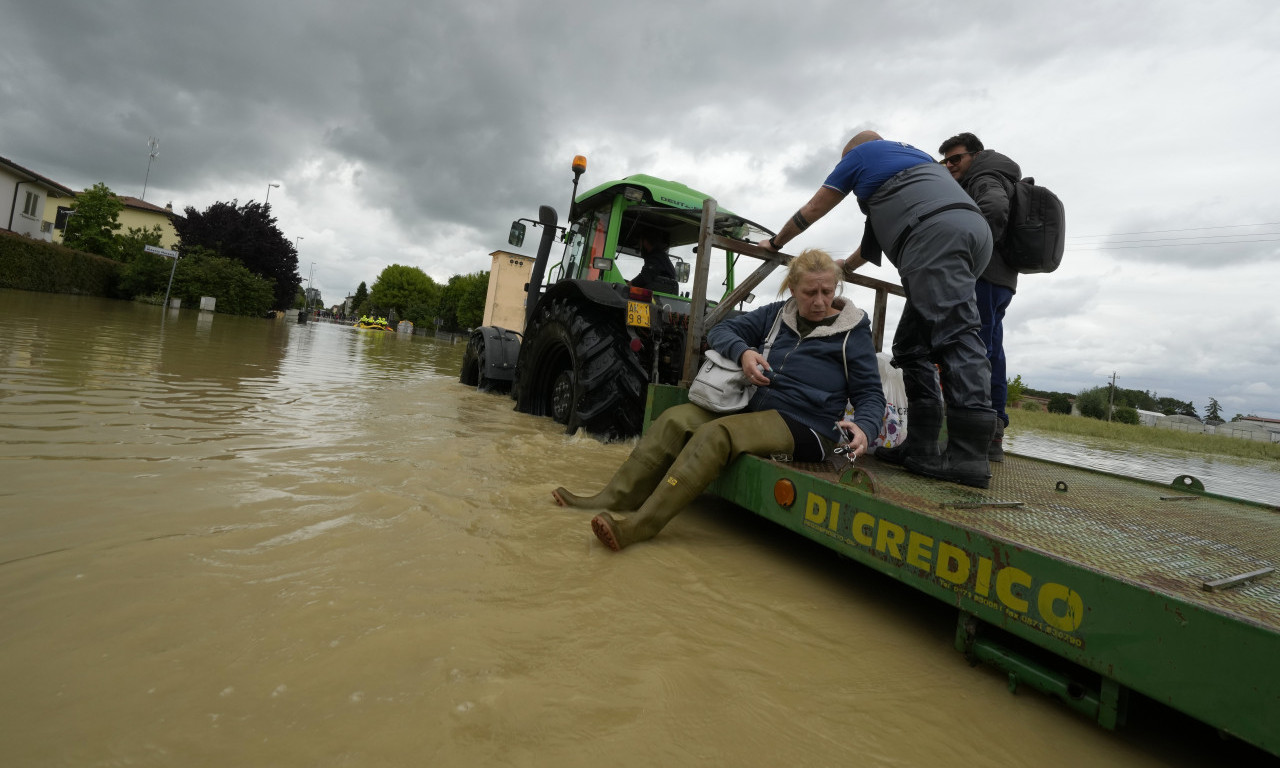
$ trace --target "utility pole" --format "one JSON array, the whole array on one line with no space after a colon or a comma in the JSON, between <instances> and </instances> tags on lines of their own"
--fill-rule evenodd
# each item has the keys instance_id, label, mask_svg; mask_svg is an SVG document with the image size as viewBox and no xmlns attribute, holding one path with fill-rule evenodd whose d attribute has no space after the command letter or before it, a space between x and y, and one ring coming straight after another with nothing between
<instances>
[{"instance_id":1,"label":"utility pole","mask_svg":"<svg viewBox=\"0 0 1280 768\"><path fill-rule=\"evenodd\" d=\"M1108 422L1111 422L1113 408L1116 377L1116 372L1113 371L1110 388L1108 415Z\"/></svg>"}]
</instances>

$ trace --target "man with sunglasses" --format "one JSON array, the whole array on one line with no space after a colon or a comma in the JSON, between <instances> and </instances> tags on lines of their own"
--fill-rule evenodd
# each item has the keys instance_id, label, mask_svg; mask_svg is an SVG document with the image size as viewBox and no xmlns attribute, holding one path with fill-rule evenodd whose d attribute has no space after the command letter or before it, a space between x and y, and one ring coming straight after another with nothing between
<instances>
[{"instance_id":1,"label":"man with sunglasses","mask_svg":"<svg viewBox=\"0 0 1280 768\"><path fill-rule=\"evenodd\" d=\"M1009 264L1003 252L1002 243L1010 214L1014 186L1021 177L1020 166L1005 155L985 148L981 140L972 133L964 132L948 139L940 145L941 162L980 208L992 231L994 245L990 262L974 286L981 323L981 335L991 367L991 404L997 415L996 427L988 452L990 461L1003 462L1002 438L1009 419L1006 411L1007 389L1007 371L1003 340L1003 318L1016 290L1018 273Z\"/></svg>"},{"instance_id":2,"label":"man with sunglasses","mask_svg":"<svg viewBox=\"0 0 1280 768\"><path fill-rule=\"evenodd\" d=\"M979 333L980 323L974 292L975 279L985 270L991 251L991 231L971 198L929 154L905 143L886 140L873 131L862 131L844 147L842 158L813 197L772 237L757 244L764 248L777 251L853 193L867 218L862 245L842 264L846 275L868 261L879 265L882 252L897 267L907 301L893 340L893 365L902 370L908 402L908 433L901 446L876 449L875 458L905 466L907 471L982 488L989 486L990 466L987 456L997 417L990 407L990 368ZM945 399L948 443L944 453L939 446Z\"/></svg>"}]
</instances>

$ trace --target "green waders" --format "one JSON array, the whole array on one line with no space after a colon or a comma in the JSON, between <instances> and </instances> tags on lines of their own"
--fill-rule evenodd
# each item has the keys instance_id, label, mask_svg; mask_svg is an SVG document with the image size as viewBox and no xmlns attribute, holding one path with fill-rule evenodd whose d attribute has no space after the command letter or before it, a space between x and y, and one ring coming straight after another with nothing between
<instances>
[{"instance_id":1,"label":"green waders","mask_svg":"<svg viewBox=\"0 0 1280 768\"><path fill-rule=\"evenodd\" d=\"M635 512L620 519L606 512L593 518L592 527L597 537L612 550L618 551L632 544L652 538L686 506L699 496L729 462L744 453L767 455L774 453L791 453L794 449L794 441L787 424L776 411L745 413L718 417L694 406L689 406L710 417L702 420L661 480ZM672 421L688 423L686 415L673 413ZM668 413L677 410L673 408L664 413L651 431L656 431Z\"/></svg>"},{"instance_id":2,"label":"green waders","mask_svg":"<svg viewBox=\"0 0 1280 768\"><path fill-rule=\"evenodd\" d=\"M551 493L559 505L581 509L628 511L638 509L657 486L668 469L699 427L719 416L687 402L664 411L639 441L626 461L620 466L603 490L593 496L577 496L560 486Z\"/></svg>"}]
</instances>

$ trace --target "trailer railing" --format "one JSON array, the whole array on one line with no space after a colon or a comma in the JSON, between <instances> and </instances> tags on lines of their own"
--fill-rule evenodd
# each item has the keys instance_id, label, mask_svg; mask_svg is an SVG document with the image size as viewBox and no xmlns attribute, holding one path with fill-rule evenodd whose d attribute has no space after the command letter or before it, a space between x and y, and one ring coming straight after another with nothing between
<instances>
[{"instance_id":1,"label":"trailer railing","mask_svg":"<svg viewBox=\"0 0 1280 768\"><path fill-rule=\"evenodd\" d=\"M700 365L702 342L707 329L721 321L778 267L788 265L793 257L788 254L766 250L753 243L715 234L713 226L717 209L716 200L707 197L703 206L694 274L689 332L687 336L681 386L688 388ZM756 258L763 262L743 280L708 313L706 296L711 254L715 248ZM875 290L875 296L872 314L873 339L877 352L883 349L885 319L888 294L906 297L901 286L874 278L855 274L843 277L848 283Z\"/></svg>"}]
</instances>

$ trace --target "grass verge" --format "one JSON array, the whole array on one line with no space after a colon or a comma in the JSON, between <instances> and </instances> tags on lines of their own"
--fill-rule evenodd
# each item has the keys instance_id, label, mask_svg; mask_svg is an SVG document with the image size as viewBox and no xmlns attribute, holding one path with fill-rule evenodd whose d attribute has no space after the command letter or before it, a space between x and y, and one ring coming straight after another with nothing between
<instances>
[{"instance_id":1,"label":"grass verge","mask_svg":"<svg viewBox=\"0 0 1280 768\"><path fill-rule=\"evenodd\" d=\"M1019 409L1009 409L1010 423L1009 432L1015 435L1021 429L1062 433L1088 437L1111 443L1118 448L1132 448L1134 445L1260 460L1280 461L1280 443L1254 441L1225 436L1184 432L1145 426L1106 422L1090 418Z\"/></svg>"}]
</instances>

